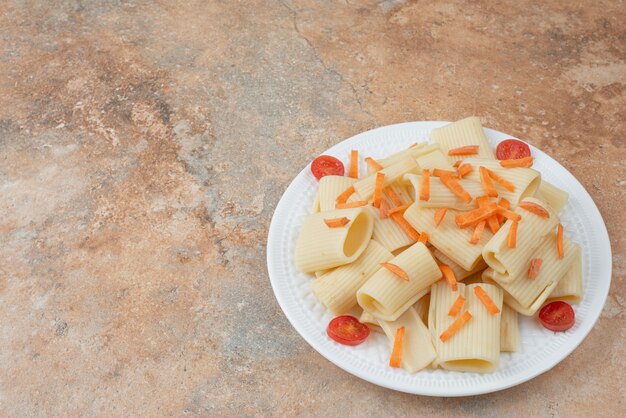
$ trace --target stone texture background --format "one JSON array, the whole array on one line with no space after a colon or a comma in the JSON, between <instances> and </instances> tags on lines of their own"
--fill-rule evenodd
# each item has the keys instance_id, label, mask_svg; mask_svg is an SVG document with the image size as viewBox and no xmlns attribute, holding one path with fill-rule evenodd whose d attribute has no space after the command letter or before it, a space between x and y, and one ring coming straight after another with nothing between
<instances>
[{"instance_id":1,"label":"stone texture background","mask_svg":"<svg viewBox=\"0 0 626 418\"><path fill-rule=\"evenodd\" d=\"M626 105L626 8L622 1L296 1L59 1L11 0L0 3L0 415L6 416L186 416L385 416L619 416L626 408L626 216ZM580 179L600 208L609 229L614 259L612 289L600 321L579 348L550 372L517 387L490 395L455 399L427 398L392 392L352 377L318 355L291 327L274 299L265 268L265 241L273 209L293 176L315 156L337 141L374 127L411 120L453 120L472 114L481 116L485 125L521 137L554 156Z\"/></svg>"}]
</instances>

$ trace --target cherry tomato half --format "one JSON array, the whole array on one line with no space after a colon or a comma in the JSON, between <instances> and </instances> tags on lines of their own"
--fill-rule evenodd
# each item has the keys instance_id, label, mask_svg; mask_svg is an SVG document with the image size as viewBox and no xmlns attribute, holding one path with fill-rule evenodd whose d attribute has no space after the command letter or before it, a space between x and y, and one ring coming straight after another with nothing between
<instances>
[{"instance_id":1,"label":"cherry tomato half","mask_svg":"<svg viewBox=\"0 0 626 418\"><path fill-rule=\"evenodd\" d=\"M569 329L574 325L575 319L575 314L573 309L570 304L562 301L555 301L544 306L539 313L539 319L543 326L548 329L554 331L565 331Z\"/></svg>"},{"instance_id":2,"label":"cherry tomato half","mask_svg":"<svg viewBox=\"0 0 626 418\"><path fill-rule=\"evenodd\" d=\"M337 342L346 345L357 345L362 343L370 334L369 328L364 324L358 321L358 319L352 316L345 315L336 317L332 320L330 322L327 329L328 336Z\"/></svg>"},{"instance_id":3,"label":"cherry tomato half","mask_svg":"<svg viewBox=\"0 0 626 418\"><path fill-rule=\"evenodd\" d=\"M336 158L331 156L326 155L322 155L313 160L311 167L311 171L318 181L322 177L329 175L333 175L344 176L344 166L342 162Z\"/></svg>"},{"instance_id":4,"label":"cherry tomato half","mask_svg":"<svg viewBox=\"0 0 626 418\"><path fill-rule=\"evenodd\" d=\"M497 159L501 160L514 159L518 159L531 156L531 152L529 146L525 143L521 141L514 139L508 139L499 143L496 149L496 155Z\"/></svg>"}]
</instances>

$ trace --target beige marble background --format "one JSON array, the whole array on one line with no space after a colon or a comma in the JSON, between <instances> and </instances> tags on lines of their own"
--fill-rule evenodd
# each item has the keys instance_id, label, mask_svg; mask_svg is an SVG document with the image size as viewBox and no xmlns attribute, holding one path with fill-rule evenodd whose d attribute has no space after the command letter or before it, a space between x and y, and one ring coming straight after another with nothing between
<instances>
[{"instance_id":1,"label":"beige marble background","mask_svg":"<svg viewBox=\"0 0 626 418\"><path fill-rule=\"evenodd\" d=\"M626 93L626 5L621 1L217 1L58 1L8 0L0 5L0 416L522 416L623 416L626 409L626 215ZM283 191L296 173L321 151L343 139L370 128L403 121L452 120L473 114L481 116L485 125L521 137L555 157L582 182L599 206L610 233L614 259L611 291L600 320L582 345L552 371L517 387L485 396L453 399L418 397L382 389L351 376L319 356L291 327L274 299L265 267L265 242L271 215Z\"/></svg>"}]
</instances>

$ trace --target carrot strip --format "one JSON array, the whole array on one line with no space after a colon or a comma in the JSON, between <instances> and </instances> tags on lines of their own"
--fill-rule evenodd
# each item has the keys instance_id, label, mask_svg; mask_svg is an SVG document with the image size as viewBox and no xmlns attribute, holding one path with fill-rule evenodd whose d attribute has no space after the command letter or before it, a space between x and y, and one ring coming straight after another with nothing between
<instances>
[{"instance_id":1,"label":"carrot strip","mask_svg":"<svg viewBox=\"0 0 626 418\"><path fill-rule=\"evenodd\" d=\"M336 198L336 202L337 204L342 203L346 203L348 198L354 193L355 193L355 188L351 185L349 188L344 191Z\"/></svg>"},{"instance_id":2,"label":"carrot strip","mask_svg":"<svg viewBox=\"0 0 626 418\"><path fill-rule=\"evenodd\" d=\"M535 258L530 260L529 271L528 269L527 275L529 279L534 280L537 276L541 268L543 262L541 258Z\"/></svg>"},{"instance_id":3,"label":"carrot strip","mask_svg":"<svg viewBox=\"0 0 626 418\"><path fill-rule=\"evenodd\" d=\"M385 168L384 167L370 157L366 157L364 160L368 166L370 166L376 172L381 170Z\"/></svg>"},{"instance_id":4,"label":"carrot strip","mask_svg":"<svg viewBox=\"0 0 626 418\"><path fill-rule=\"evenodd\" d=\"M402 213L414 202L408 202L410 203L400 206L396 207L390 210L389 211L389 215L391 215L395 213Z\"/></svg>"},{"instance_id":5,"label":"carrot strip","mask_svg":"<svg viewBox=\"0 0 626 418\"><path fill-rule=\"evenodd\" d=\"M354 202L340 203L336 204L335 208L338 209L347 209L359 207L367 205L368 201L352 201Z\"/></svg>"},{"instance_id":6,"label":"carrot strip","mask_svg":"<svg viewBox=\"0 0 626 418\"><path fill-rule=\"evenodd\" d=\"M475 198L475 203L476 203L478 207L483 207L489 204L490 202L490 197L488 196L480 196Z\"/></svg>"},{"instance_id":7,"label":"carrot strip","mask_svg":"<svg viewBox=\"0 0 626 418\"><path fill-rule=\"evenodd\" d=\"M489 174L489 175L493 180L497 182L509 191L514 193L515 189L515 186L511 183L497 174L490 170L485 168Z\"/></svg>"},{"instance_id":8,"label":"carrot strip","mask_svg":"<svg viewBox=\"0 0 626 418\"><path fill-rule=\"evenodd\" d=\"M457 177L457 172L435 168L432 173L433 176L437 177L450 176Z\"/></svg>"},{"instance_id":9,"label":"carrot strip","mask_svg":"<svg viewBox=\"0 0 626 418\"><path fill-rule=\"evenodd\" d=\"M508 236L507 245L508 248L516 248L516 238L518 226L518 222L516 221L512 221Z\"/></svg>"},{"instance_id":10,"label":"carrot strip","mask_svg":"<svg viewBox=\"0 0 626 418\"><path fill-rule=\"evenodd\" d=\"M419 239L420 235L404 218L402 214L396 213L390 216L404 231L409 237L415 241Z\"/></svg>"},{"instance_id":11,"label":"carrot strip","mask_svg":"<svg viewBox=\"0 0 626 418\"><path fill-rule=\"evenodd\" d=\"M375 207L379 207L380 203L382 197L385 174L377 171L376 176L375 188L373 196L373 206Z\"/></svg>"},{"instance_id":12,"label":"carrot strip","mask_svg":"<svg viewBox=\"0 0 626 418\"><path fill-rule=\"evenodd\" d=\"M496 214L486 219L487 223L487 224L492 233L494 233L494 234L500 229L501 225L498 219L497 214Z\"/></svg>"},{"instance_id":13,"label":"carrot strip","mask_svg":"<svg viewBox=\"0 0 626 418\"><path fill-rule=\"evenodd\" d=\"M559 223L557 231L557 246L558 256L561 260L564 256L564 230L562 224Z\"/></svg>"},{"instance_id":14,"label":"carrot strip","mask_svg":"<svg viewBox=\"0 0 626 418\"><path fill-rule=\"evenodd\" d=\"M493 184L490 177L488 170L484 167L479 167L480 178L481 184L486 193L487 197L497 197L498 193Z\"/></svg>"},{"instance_id":15,"label":"carrot strip","mask_svg":"<svg viewBox=\"0 0 626 418\"><path fill-rule=\"evenodd\" d=\"M450 176L444 176L440 178L441 182L456 195L464 201L468 203L472 200L471 196L455 179Z\"/></svg>"},{"instance_id":16,"label":"carrot strip","mask_svg":"<svg viewBox=\"0 0 626 418\"><path fill-rule=\"evenodd\" d=\"M482 236L483 233L485 228L486 221L484 220L477 223L471 238L469 242L472 244L477 244Z\"/></svg>"},{"instance_id":17,"label":"carrot strip","mask_svg":"<svg viewBox=\"0 0 626 418\"><path fill-rule=\"evenodd\" d=\"M455 217L455 222L460 228L464 228L473 225L486 219L496 213L498 209L496 204L490 203L482 207L469 211L458 214Z\"/></svg>"},{"instance_id":18,"label":"carrot strip","mask_svg":"<svg viewBox=\"0 0 626 418\"><path fill-rule=\"evenodd\" d=\"M324 221L329 228L333 228L342 227L349 223L351 221L346 217L342 217L340 218L336 218L324 219Z\"/></svg>"},{"instance_id":19,"label":"carrot strip","mask_svg":"<svg viewBox=\"0 0 626 418\"><path fill-rule=\"evenodd\" d=\"M421 232L418 239L418 242L420 242L426 245L428 241L429 237L429 235L425 232Z\"/></svg>"},{"instance_id":20,"label":"carrot strip","mask_svg":"<svg viewBox=\"0 0 626 418\"><path fill-rule=\"evenodd\" d=\"M381 265L387 269L392 273L403 280L408 281L409 281L409 277L407 273L401 268L397 265L385 262L382 262Z\"/></svg>"},{"instance_id":21,"label":"carrot strip","mask_svg":"<svg viewBox=\"0 0 626 418\"><path fill-rule=\"evenodd\" d=\"M473 167L471 164L464 164L458 167L458 175L462 178L464 177L472 171Z\"/></svg>"},{"instance_id":22,"label":"carrot strip","mask_svg":"<svg viewBox=\"0 0 626 418\"><path fill-rule=\"evenodd\" d=\"M444 207L442 207L437 210L434 216L435 227L438 227L443 220L447 212L448 208Z\"/></svg>"},{"instance_id":23,"label":"carrot strip","mask_svg":"<svg viewBox=\"0 0 626 418\"><path fill-rule=\"evenodd\" d=\"M469 311L465 311L462 315L455 320L440 336L441 341L444 342L451 338L454 334L458 332L468 321L472 319L472 315Z\"/></svg>"},{"instance_id":24,"label":"carrot strip","mask_svg":"<svg viewBox=\"0 0 626 418\"><path fill-rule=\"evenodd\" d=\"M528 202L524 201L524 202L519 203L518 207L522 208L543 218L549 218L550 216L549 212L543 207L537 204L532 202Z\"/></svg>"},{"instance_id":25,"label":"carrot strip","mask_svg":"<svg viewBox=\"0 0 626 418\"><path fill-rule=\"evenodd\" d=\"M457 291L458 287L457 286L457 281L453 271L452 270L448 265L444 264L440 264L439 267L442 274L445 279L450 285L452 291Z\"/></svg>"},{"instance_id":26,"label":"carrot strip","mask_svg":"<svg viewBox=\"0 0 626 418\"><path fill-rule=\"evenodd\" d=\"M453 167L458 169L462 163L463 161L464 160L460 160L456 161L453 165Z\"/></svg>"},{"instance_id":27,"label":"carrot strip","mask_svg":"<svg viewBox=\"0 0 626 418\"><path fill-rule=\"evenodd\" d=\"M509 209L510 207L510 202L506 199L502 197L499 199L498 206L499 206L505 209ZM499 214L497 214L498 222L501 224L503 224L505 219L503 215Z\"/></svg>"},{"instance_id":28,"label":"carrot strip","mask_svg":"<svg viewBox=\"0 0 626 418\"><path fill-rule=\"evenodd\" d=\"M350 160L350 164L349 168L348 177L358 179L358 150L353 150L351 151Z\"/></svg>"},{"instance_id":29,"label":"carrot strip","mask_svg":"<svg viewBox=\"0 0 626 418\"><path fill-rule=\"evenodd\" d=\"M502 207L498 206L497 208L497 212L505 217L505 218L513 220L518 222L522 219L521 215L518 214Z\"/></svg>"},{"instance_id":30,"label":"carrot strip","mask_svg":"<svg viewBox=\"0 0 626 418\"><path fill-rule=\"evenodd\" d=\"M424 169L422 175L420 190L420 194L419 199L423 201L428 201L430 197L430 172L428 169Z\"/></svg>"},{"instance_id":31,"label":"carrot strip","mask_svg":"<svg viewBox=\"0 0 626 418\"><path fill-rule=\"evenodd\" d=\"M384 191L387 196L391 199L394 204L398 206L402 205L402 201L391 187L387 187Z\"/></svg>"},{"instance_id":32,"label":"carrot strip","mask_svg":"<svg viewBox=\"0 0 626 418\"><path fill-rule=\"evenodd\" d=\"M385 219L389 217L389 213L390 207L386 199L382 199L379 208L379 214L381 219Z\"/></svg>"},{"instance_id":33,"label":"carrot strip","mask_svg":"<svg viewBox=\"0 0 626 418\"><path fill-rule=\"evenodd\" d=\"M455 316L460 312L463 307L465 302L465 298L461 295L459 295L450 309L448 313L448 316Z\"/></svg>"},{"instance_id":34,"label":"carrot strip","mask_svg":"<svg viewBox=\"0 0 626 418\"><path fill-rule=\"evenodd\" d=\"M491 314L496 314L500 312L500 310L480 285L474 287L474 292L484 305Z\"/></svg>"},{"instance_id":35,"label":"carrot strip","mask_svg":"<svg viewBox=\"0 0 626 418\"><path fill-rule=\"evenodd\" d=\"M417 147L419 145L416 143L414 143L407 148L410 149Z\"/></svg>"},{"instance_id":36,"label":"carrot strip","mask_svg":"<svg viewBox=\"0 0 626 418\"><path fill-rule=\"evenodd\" d=\"M470 145L466 146L463 146L458 148L450 149L448 152L448 156L470 155L473 155L478 154L479 150L479 146L477 145Z\"/></svg>"},{"instance_id":37,"label":"carrot strip","mask_svg":"<svg viewBox=\"0 0 626 418\"><path fill-rule=\"evenodd\" d=\"M518 159L512 159L502 160L500 161L500 165L505 168L525 167L529 167L532 166L533 162L533 158L534 157L530 156L529 157L525 157Z\"/></svg>"},{"instance_id":38,"label":"carrot strip","mask_svg":"<svg viewBox=\"0 0 626 418\"><path fill-rule=\"evenodd\" d=\"M401 363L404 345L405 327L403 326L396 329L396 330L392 352L388 366L396 368L400 367Z\"/></svg>"}]
</instances>

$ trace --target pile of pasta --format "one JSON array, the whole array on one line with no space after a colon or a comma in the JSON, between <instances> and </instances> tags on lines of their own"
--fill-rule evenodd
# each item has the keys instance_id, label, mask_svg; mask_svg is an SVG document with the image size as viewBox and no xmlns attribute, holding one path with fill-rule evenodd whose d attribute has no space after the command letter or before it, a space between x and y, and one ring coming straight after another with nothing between
<instances>
[{"instance_id":1,"label":"pile of pasta","mask_svg":"<svg viewBox=\"0 0 626 418\"><path fill-rule=\"evenodd\" d=\"M312 214L305 219L295 247L295 261L299 271L316 274L311 284L313 294L335 315L353 314L372 329L387 334L391 347L400 343L403 351L398 365L412 374L428 366L450 370L486 373L498 368L500 353L516 351L519 345L518 315L533 316L546 301L559 300L578 303L582 296L581 248L564 236L559 216L568 199L567 193L543 180L540 173L532 168L532 157L516 160L496 160L479 119L470 117L433 130L431 144L418 144L382 159L365 158L369 172L358 175L358 151L352 151L349 176L326 176L321 178Z\"/></svg>"}]
</instances>

